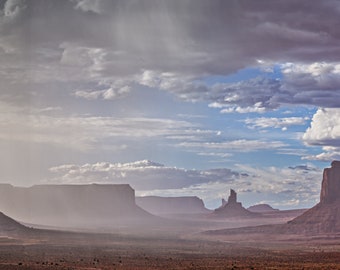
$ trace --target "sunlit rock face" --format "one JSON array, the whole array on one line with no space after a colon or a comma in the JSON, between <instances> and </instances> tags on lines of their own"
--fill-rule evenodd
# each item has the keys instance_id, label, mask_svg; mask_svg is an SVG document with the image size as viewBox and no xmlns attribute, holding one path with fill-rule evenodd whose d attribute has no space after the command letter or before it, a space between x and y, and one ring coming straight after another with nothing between
<instances>
[{"instance_id":1,"label":"sunlit rock face","mask_svg":"<svg viewBox=\"0 0 340 270\"><path fill-rule=\"evenodd\" d=\"M226 201L222 199L222 204L220 208L215 209L213 213L217 215L229 217L238 217L253 216L257 214L252 213L244 208L240 202L237 202L237 193L232 189L230 189L230 194L227 201Z\"/></svg>"},{"instance_id":2,"label":"sunlit rock face","mask_svg":"<svg viewBox=\"0 0 340 270\"><path fill-rule=\"evenodd\" d=\"M315 234L325 233L328 234L340 233L340 161L333 161L331 164L331 168L325 168L324 170L322 183L320 195L320 202L312 208L305 212L305 213L289 222L290 230L295 231L300 233Z\"/></svg>"},{"instance_id":3,"label":"sunlit rock face","mask_svg":"<svg viewBox=\"0 0 340 270\"><path fill-rule=\"evenodd\" d=\"M331 168L325 168L324 171L323 175L322 186L320 196L320 203L331 203L335 201L340 199L340 161L333 161L331 164Z\"/></svg>"}]
</instances>

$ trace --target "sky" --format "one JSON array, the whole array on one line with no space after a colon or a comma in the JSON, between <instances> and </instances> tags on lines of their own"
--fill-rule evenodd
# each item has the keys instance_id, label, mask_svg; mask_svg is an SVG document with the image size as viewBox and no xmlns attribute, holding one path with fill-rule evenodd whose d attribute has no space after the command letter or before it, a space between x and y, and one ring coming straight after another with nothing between
<instances>
[{"instance_id":1,"label":"sky","mask_svg":"<svg viewBox=\"0 0 340 270\"><path fill-rule=\"evenodd\" d=\"M203 199L207 207L214 209L220 205L221 198L227 198L230 187L238 192L238 200L246 206L265 202L276 208L285 209L312 207L319 199L323 168L329 167L332 160L340 159L340 26L340 2L335 0L258 0L137 0L0 0L0 182L21 186L50 184L129 183L139 196L153 195L164 196L197 196Z\"/></svg>"}]
</instances>

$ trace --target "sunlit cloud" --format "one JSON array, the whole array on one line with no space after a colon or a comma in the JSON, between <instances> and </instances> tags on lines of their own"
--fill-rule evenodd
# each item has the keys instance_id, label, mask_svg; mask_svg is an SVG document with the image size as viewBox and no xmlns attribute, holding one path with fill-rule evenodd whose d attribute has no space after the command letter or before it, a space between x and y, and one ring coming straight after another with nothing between
<instances>
[{"instance_id":1,"label":"sunlit cloud","mask_svg":"<svg viewBox=\"0 0 340 270\"><path fill-rule=\"evenodd\" d=\"M280 148L286 146L283 142L277 141L250 140L242 139L238 140L236 140L221 142L202 142L204 143L196 142L184 142L179 144L179 146L183 147L203 149L221 149L233 151L248 152L266 149L275 149Z\"/></svg>"},{"instance_id":2,"label":"sunlit cloud","mask_svg":"<svg viewBox=\"0 0 340 270\"><path fill-rule=\"evenodd\" d=\"M260 118L249 118L244 121L250 129L251 128L258 128L262 129L273 128L279 128L283 130L287 130L288 127L293 126L305 125L306 123L309 119L308 117L292 117L278 118L272 117L270 118L262 117Z\"/></svg>"}]
</instances>

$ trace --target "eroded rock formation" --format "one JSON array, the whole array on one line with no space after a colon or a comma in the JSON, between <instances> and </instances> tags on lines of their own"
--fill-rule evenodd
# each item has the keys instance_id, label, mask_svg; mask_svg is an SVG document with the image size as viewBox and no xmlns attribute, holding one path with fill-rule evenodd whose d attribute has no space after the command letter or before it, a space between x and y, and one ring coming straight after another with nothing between
<instances>
[{"instance_id":1,"label":"eroded rock formation","mask_svg":"<svg viewBox=\"0 0 340 270\"><path fill-rule=\"evenodd\" d=\"M323 177L321 190L320 197L320 203L331 203L337 200L339 200L340 196L340 161L333 161L331 164L331 168L325 168L323 173Z\"/></svg>"},{"instance_id":2,"label":"eroded rock formation","mask_svg":"<svg viewBox=\"0 0 340 270\"><path fill-rule=\"evenodd\" d=\"M313 233L317 234L322 233L340 233L340 161L333 161L331 164L331 168L325 168L323 173L323 177L320 195L320 202L312 208L305 212L305 213L289 222L290 230L296 231L300 233Z\"/></svg>"},{"instance_id":3,"label":"eroded rock formation","mask_svg":"<svg viewBox=\"0 0 340 270\"><path fill-rule=\"evenodd\" d=\"M230 189L230 194L228 198L228 202L226 203L230 204L234 204L237 203L237 193L232 189Z\"/></svg>"},{"instance_id":4,"label":"eroded rock formation","mask_svg":"<svg viewBox=\"0 0 340 270\"><path fill-rule=\"evenodd\" d=\"M248 217L257 215L245 209L240 202L237 202L237 193L232 189L230 189L230 194L228 198L227 202L224 200L222 200L222 206L214 210L214 214L221 215L219 216L234 217Z\"/></svg>"}]
</instances>

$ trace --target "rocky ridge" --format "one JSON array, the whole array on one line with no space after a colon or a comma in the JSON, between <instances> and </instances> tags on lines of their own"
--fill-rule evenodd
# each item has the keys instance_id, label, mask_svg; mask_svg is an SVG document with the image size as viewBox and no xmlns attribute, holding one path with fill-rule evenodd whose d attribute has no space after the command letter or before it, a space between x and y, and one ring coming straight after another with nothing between
<instances>
[{"instance_id":1,"label":"rocky ridge","mask_svg":"<svg viewBox=\"0 0 340 270\"><path fill-rule=\"evenodd\" d=\"M30 231L30 229L11 218L1 212L0 213L0 237L8 237L20 235Z\"/></svg>"}]
</instances>

